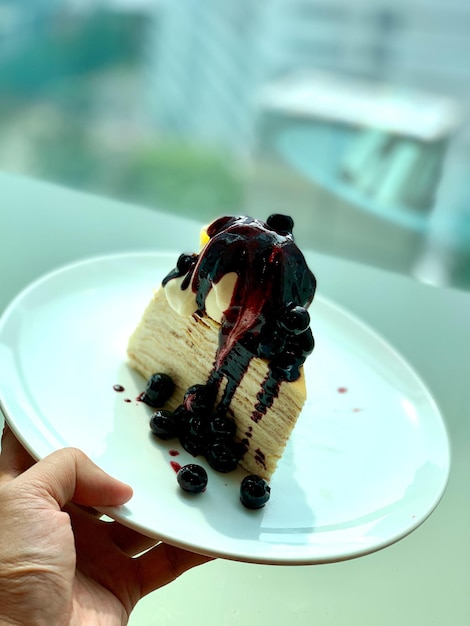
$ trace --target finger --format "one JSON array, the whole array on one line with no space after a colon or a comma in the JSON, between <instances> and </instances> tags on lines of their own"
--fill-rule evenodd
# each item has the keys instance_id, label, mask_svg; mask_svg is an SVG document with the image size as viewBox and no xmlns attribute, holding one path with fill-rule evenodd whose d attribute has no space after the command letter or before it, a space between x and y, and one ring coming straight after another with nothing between
<instances>
[{"instance_id":1,"label":"finger","mask_svg":"<svg viewBox=\"0 0 470 626\"><path fill-rule=\"evenodd\" d=\"M160 540L148 537L115 521L100 520L101 513L92 507L86 507L72 503L66 505L65 509L69 514L75 527L83 532L87 532L83 525L87 524L89 529L92 523L95 532L99 530L108 539L120 550L129 556L134 556L156 545Z\"/></svg>"},{"instance_id":2,"label":"finger","mask_svg":"<svg viewBox=\"0 0 470 626\"><path fill-rule=\"evenodd\" d=\"M93 507L83 505L75 504L74 506L81 509L84 512L90 516L99 519L101 518L103 514L100 511Z\"/></svg>"},{"instance_id":3,"label":"finger","mask_svg":"<svg viewBox=\"0 0 470 626\"><path fill-rule=\"evenodd\" d=\"M60 508L70 501L89 507L110 506L116 506L126 502L133 496L131 487L111 477L97 466L80 450L73 448L64 448L51 454L31 467L17 478L18 481L27 483L34 494L34 488L36 488L36 495L42 496L55 503Z\"/></svg>"},{"instance_id":4,"label":"finger","mask_svg":"<svg viewBox=\"0 0 470 626\"><path fill-rule=\"evenodd\" d=\"M88 539L92 534L94 539L101 537L101 541L107 541L121 552L131 557L141 553L155 546L160 541L146 536L117 522L100 520L99 517L100 513L95 509L72 503L68 503L63 509L69 513L73 526L77 533Z\"/></svg>"},{"instance_id":5,"label":"finger","mask_svg":"<svg viewBox=\"0 0 470 626\"><path fill-rule=\"evenodd\" d=\"M160 543L151 550L139 557L133 560L135 570L135 574L139 582L141 597L173 581L181 575L192 568L212 560L212 558L194 553L162 543Z\"/></svg>"},{"instance_id":6,"label":"finger","mask_svg":"<svg viewBox=\"0 0 470 626\"><path fill-rule=\"evenodd\" d=\"M0 466L0 480L7 480L12 479L21 474L33 465L35 461L19 442L14 435L9 426L5 423L2 435L1 443Z\"/></svg>"},{"instance_id":7,"label":"finger","mask_svg":"<svg viewBox=\"0 0 470 626\"><path fill-rule=\"evenodd\" d=\"M118 547L129 556L134 556L155 546L159 543L159 540L154 538L148 537L140 533L117 522L108 523L111 538Z\"/></svg>"}]
</instances>

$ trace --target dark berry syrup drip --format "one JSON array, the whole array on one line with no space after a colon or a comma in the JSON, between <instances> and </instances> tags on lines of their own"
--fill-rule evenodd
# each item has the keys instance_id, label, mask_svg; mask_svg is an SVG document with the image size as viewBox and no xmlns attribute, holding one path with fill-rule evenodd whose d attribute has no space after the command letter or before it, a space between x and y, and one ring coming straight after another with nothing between
<instances>
[{"instance_id":1,"label":"dark berry syrup drip","mask_svg":"<svg viewBox=\"0 0 470 626\"><path fill-rule=\"evenodd\" d=\"M266 470L266 462L265 456L261 450L259 449L258 448L255 452L255 458L259 465L263 466Z\"/></svg>"},{"instance_id":2,"label":"dark berry syrup drip","mask_svg":"<svg viewBox=\"0 0 470 626\"><path fill-rule=\"evenodd\" d=\"M257 396L258 403L257 403L253 412L250 418L256 423L258 423L266 413L268 409L272 406L274 399L278 396L280 384L280 379L275 375L270 368L267 375Z\"/></svg>"},{"instance_id":3,"label":"dark berry syrup drip","mask_svg":"<svg viewBox=\"0 0 470 626\"><path fill-rule=\"evenodd\" d=\"M316 287L316 279L294 241L292 219L286 216L272 215L265 223L250 217L222 217L213 222L207 230L209 240L200 255L181 255L175 268L163 281L164 286L173 278L184 277L181 289L191 288L195 294L197 311L202 315L206 309L206 299L211 289L227 274L233 272L238 276L229 308L224 313L219 334L219 344L208 384L218 389L224 376L228 381L216 412L223 414L228 410L234 394L254 357L266 358L269 363L269 370L258 396L252 419L257 423L271 406L283 381L295 381L300 375L300 368L315 346L309 326L310 319L306 310L313 299Z\"/></svg>"},{"instance_id":4,"label":"dark berry syrup drip","mask_svg":"<svg viewBox=\"0 0 470 626\"><path fill-rule=\"evenodd\" d=\"M309 354L314 350L314 337L309 327L303 332L295 337L295 342L291 338L286 340L284 345L283 352L275 354L270 361L270 366L266 377L257 396L258 402L251 417L254 422L258 423L272 405L279 392L280 385L282 381L294 381L298 379L300 375L300 368Z\"/></svg>"},{"instance_id":5,"label":"dark berry syrup drip","mask_svg":"<svg viewBox=\"0 0 470 626\"><path fill-rule=\"evenodd\" d=\"M198 260L199 255L195 254L186 254L182 253L178 259L176 268L167 275L162 282L163 288L171 279L179 278L186 275L186 278L182 285L182 289L186 289L189 285L194 268Z\"/></svg>"},{"instance_id":6,"label":"dark berry syrup drip","mask_svg":"<svg viewBox=\"0 0 470 626\"><path fill-rule=\"evenodd\" d=\"M231 403L233 397L244 375L247 371L251 360L253 356L242 344L237 344L231 351L219 367L215 363L208 380L208 384L212 385L218 389L224 377L227 381L222 398L216 409L216 413L222 415L226 415Z\"/></svg>"}]
</instances>

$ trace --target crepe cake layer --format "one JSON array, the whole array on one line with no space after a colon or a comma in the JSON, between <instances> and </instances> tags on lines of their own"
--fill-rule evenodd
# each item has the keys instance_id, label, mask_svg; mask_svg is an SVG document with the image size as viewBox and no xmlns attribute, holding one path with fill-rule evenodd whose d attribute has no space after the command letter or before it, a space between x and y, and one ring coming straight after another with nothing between
<instances>
[{"instance_id":1,"label":"crepe cake layer","mask_svg":"<svg viewBox=\"0 0 470 626\"><path fill-rule=\"evenodd\" d=\"M176 389L164 408L175 409L182 403L184 394L188 387L195 384L205 384L212 369L220 328L219 324L206 315L193 314L189 316L178 315L169 305L163 288L159 288L146 310L139 325L130 339L128 353L130 365L147 379L155 372L164 372L172 377ZM237 426L237 439L245 444L246 451L239 464L248 472L257 474L269 480L277 466L306 398L304 371L295 382L283 382L271 408L257 422L252 418L254 411L254 402L268 374L268 360L259 358L253 358L232 399L228 414L235 419ZM219 391L219 401L223 394L223 385Z\"/></svg>"},{"instance_id":2,"label":"crepe cake layer","mask_svg":"<svg viewBox=\"0 0 470 626\"><path fill-rule=\"evenodd\" d=\"M307 309L314 297L317 282L293 238L293 220L288 216L273 214L265 222L249 217L225 216L214 221L204 233L200 254L182 254L148 306L128 345L129 363L146 378L156 373L169 374L177 387L165 408L184 410L177 415L187 415L188 410L198 420L212 420L216 416L234 418L236 425L237 452L234 457L244 469L269 479L282 455L306 398L303 363L315 346ZM185 391L199 384L208 392L207 414L199 417L184 400ZM203 438L212 458L217 447L211 445L203 426L195 435ZM186 450L188 433L184 416L181 425Z\"/></svg>"}]
</instances>

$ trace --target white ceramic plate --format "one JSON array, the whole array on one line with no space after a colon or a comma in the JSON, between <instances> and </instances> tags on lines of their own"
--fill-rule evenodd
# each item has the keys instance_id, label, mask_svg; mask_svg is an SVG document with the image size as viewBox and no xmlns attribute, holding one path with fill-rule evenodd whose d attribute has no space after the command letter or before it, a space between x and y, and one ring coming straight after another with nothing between
<instances>
[{"instance_id":1,"label":"white ceramic plate","mask_svg":"<svg viewBox=\"0 0 470 626\"><path fill-rule=\"evenodd\" d=\"M307 564L336 561L363 555L387 546L414 530L434 509L445 490L450 464L448 440L441 416L428 390L404 360L378 335L332 303L317 297L311 309L316 347L306 366L309 398L274 477L270 501L262 510L248 511L239 502L239 483L244 473L219 474L209 469L208 490L197 496L188 496L179 489L171 462L182 464L196 461L175 443L157 443L149 433L148 420L151 410L136 399L146 382L126 364L126 343L154 289L173 266L178 255L142 253L101 257L71 265L45 276L20 294L6 311L0 323L0 396L4 413L18 437L37 459L69 444L81 448L103 469L134 486L134 496L126 506L104 510L108 515L151 536L205 554L256 563ZM116 384L124 386L125 392L113 391Z\"/></svg>"}]
</instances>

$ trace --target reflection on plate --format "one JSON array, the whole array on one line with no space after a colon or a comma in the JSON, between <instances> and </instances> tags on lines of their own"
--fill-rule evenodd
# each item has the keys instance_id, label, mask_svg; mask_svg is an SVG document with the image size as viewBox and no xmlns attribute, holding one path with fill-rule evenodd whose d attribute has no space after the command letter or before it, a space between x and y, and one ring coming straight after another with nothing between
<instances>
[{"instance_id":1,"label":"reflection on plate","mask_svg":"<svg viewBox=\"0 0 470 626\"><path fill-rule=\"evenodd\" d=\"M143 253L102 257L71 265L46 276L21 293L6 311L0 325L0 396L4 413L19 438L37 459L60 447L72 445L81 448L103 469L134 486L134 497L125 507L105 510L108 515L147 534L188 549L215 556L258 563L303 564L330 562L363 555L387 546L415 529L432 511L442 496L447 480L450 462L447 435L439 412L424 384L391 347L363 324L333 304L317 297L311 309L316 347L306 366L308 400L271 484L271 501L260 511L245 510L239 501L239 485L243 473L219 474L209 469L209 488L197 497L184 494L177 486L174 467L195 460L175 442L163 443L152 440L147 423L152 410L137 400L146 382L126 364L126 343L155 287L173 265L177 255Z\"/></svg>"}]
</instances>

